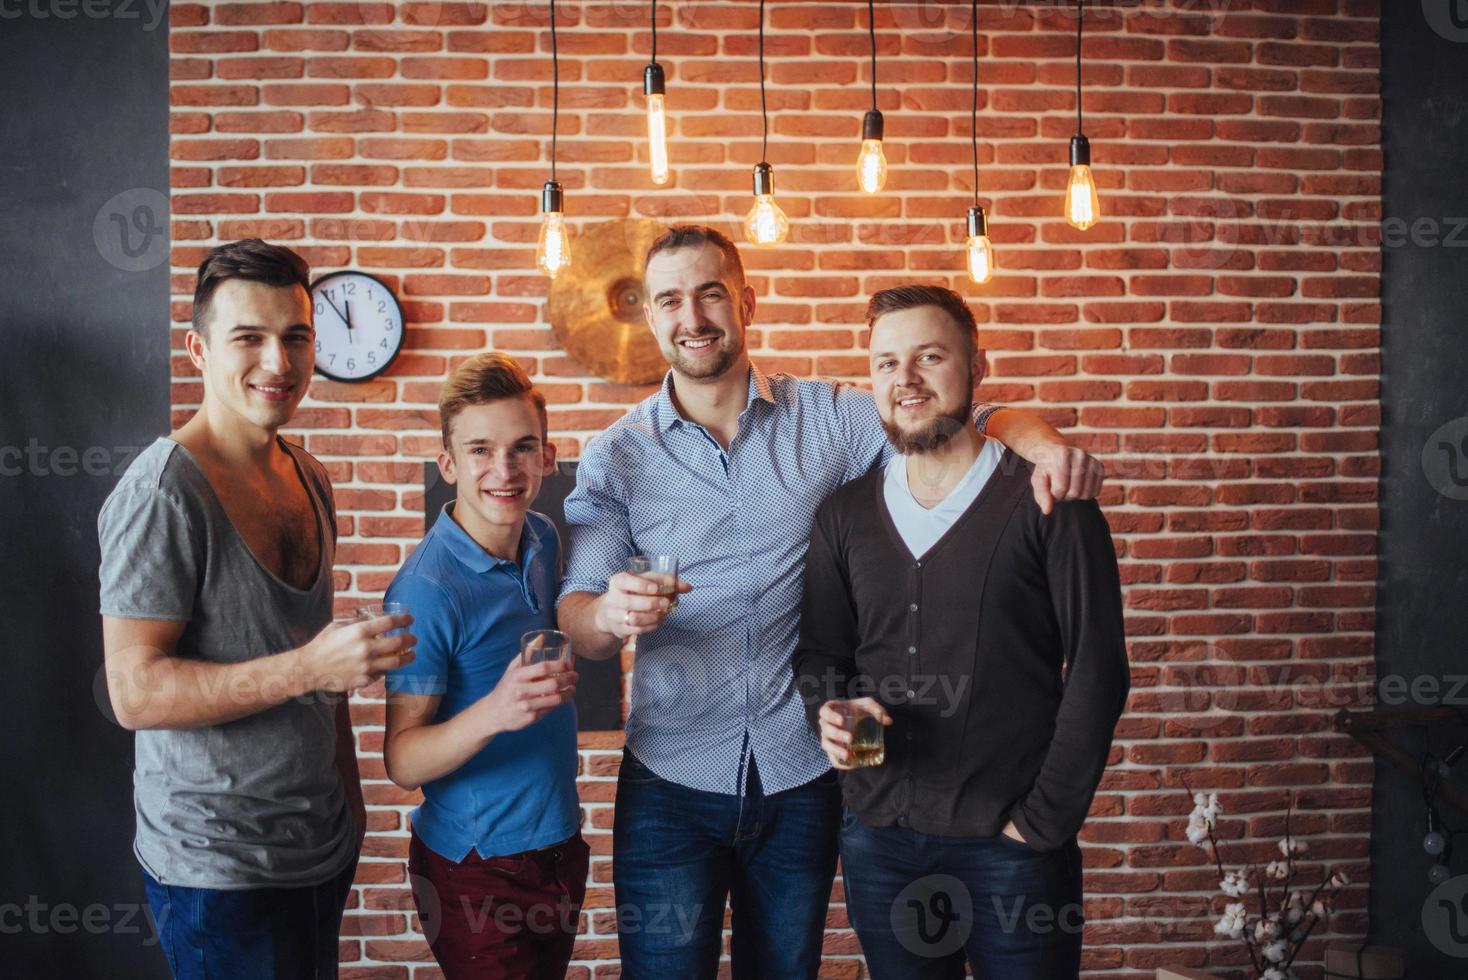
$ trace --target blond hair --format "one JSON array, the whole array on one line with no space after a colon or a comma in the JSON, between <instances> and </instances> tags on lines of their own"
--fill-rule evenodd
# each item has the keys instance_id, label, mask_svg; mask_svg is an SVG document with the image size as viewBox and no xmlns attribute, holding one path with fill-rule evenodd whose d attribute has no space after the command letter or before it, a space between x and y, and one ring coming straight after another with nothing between
<instances>
[{"instance_id":1,"label":"blond hair","mask_svg":"<svg viewBox=\"0 0 1468 980\"><path fill-rule=\"evenodd\" d=\"M446 378L440 391L439 400L443 443L446 450L450 448L450 436L453 419L466 407L511 398L526 398L535 406L541 420L543 440L546 435L548 425L545 396L533 384L525 370L510 356L500 351L477 354L465 361Z\"/></svg>"}]
</instances>

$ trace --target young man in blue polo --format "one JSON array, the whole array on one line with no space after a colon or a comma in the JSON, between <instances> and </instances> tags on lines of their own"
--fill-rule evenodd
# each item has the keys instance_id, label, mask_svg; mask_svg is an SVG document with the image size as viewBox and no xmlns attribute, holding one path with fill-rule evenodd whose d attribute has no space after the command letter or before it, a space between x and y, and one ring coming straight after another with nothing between
<instances>
[{"instance_id":1,"label":"young man in blue polo","mask_svg":"<svg viewBox=\"0 0 1468 980\"><path fill-rule=\"evenodd\" d=\"M445 381L439 401L444 448L437 459L444 479L457 487L455 497L393 579L385 599L405 603L415 617L416 660L389 675L384 757L389 777L402 788L423 790L425 803L412 814L409 870L432 949L447 978L561 977L569 962L586 885L589 851L579 832L574 686L577 679L569 660L522 664L520 639L527 632L554 628L560 557L558 535L550 519L528 510L555 463L555 449L547 442L545 402L520 366L505 354L489 353L470 358Z\"/></svg>"}]
</instances>

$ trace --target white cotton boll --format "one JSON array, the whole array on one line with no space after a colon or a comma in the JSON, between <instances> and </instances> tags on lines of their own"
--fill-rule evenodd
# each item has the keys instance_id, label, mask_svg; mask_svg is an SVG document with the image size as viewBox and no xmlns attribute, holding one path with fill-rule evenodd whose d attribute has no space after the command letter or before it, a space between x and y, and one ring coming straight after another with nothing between
<instances>
[{"instance_id":1,"label":"white cotton boll","mask_svg":"<svg viewBox=\"0 0 1468 980\"><path fill-rule=\"evenodd\" d=\"M1220 890L1225 894L1231 897L1240 897L1247 893L1249 886L1243 875L1237 872L1228 872L1220 884Z\"/></svg>"},{"instance_id":2,"label":"white cotton boll","mask_svg":"<svg viewBox=\"0 0 1468 980\"><path fill-rule=\"evenodd\" d=\"M1277 963L1281 962L1285 959L1287 946L1286 942L1282 940L1275 940L1265 944L1262 949L1262 953L1267 960L1273 963Z\"/></svg>"},{"instance_id":3,"label":"white cotton boll","mask_svg":"<svg viewBox=\"0 0 1468 980\"><path fill-rule=\"evenodd\" d=\"M1312 904L1311 909L1312 913L1318 918L1323 918L1325 913L1325 907L1323 901L1317 900Z\"/></svg>"},{"instance_id":4,"label":"white cotton boll","mask_svg":"<svg viewBox=\"0 0 1468 980\"><path fill-rule=\"evenodd\" d=\"M1262 980L1287 980L1285 973L1277 968L1268 968L1262 976Z\"/></svg>"},{"instance_id":5,"label":"white cotton boll","mask_svg":"<svg viewBox=\"0 0 1468 980\"><path fill-rule=\"evenodd\" d=\"M1271 919L1262 919L1256 923L1254 931L1254 937L1256 942L1263 943L1270 941L1278 934L1278 926L1277 922Z\"/></svg>"},{"instance_id":6,"label":"white cotton boll","mask_svg":"<svg viewBox=\"0 0 1468 980\"><path fill-rule=\"evenodd\" d=\"M1349 883L1349 877L1343 872L1336 872L1331 876L1329 884L1333 888L1337 889L1342 888Z\"/></svg>"},{"instance_id":7,"label":"white cotton boll","mask_svg":"<svg viewBox=\"0 0 1468 980\"><path fill-rule=\"evenodd\" d=\"M1196 845L1203 843L1207 838L1207 828L1202 825L1196 825L1190 824L1187 830L1187 836L1190 842Z\"/></svg>"}]
</instances>

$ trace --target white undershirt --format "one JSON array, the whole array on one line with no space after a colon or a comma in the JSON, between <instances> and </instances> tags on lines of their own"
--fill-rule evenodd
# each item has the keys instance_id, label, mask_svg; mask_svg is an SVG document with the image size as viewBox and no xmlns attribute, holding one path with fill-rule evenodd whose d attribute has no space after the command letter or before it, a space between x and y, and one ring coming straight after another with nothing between
<instances>
[{"instance_id":1,"label":"white undershirt","mask_svg":"<svg viewBox=\"0 0 1468 980\"><path fill-rule=\"evenodd\" d=\"M986 439L970 468L945 498L930 509L916 501L909 487L906 455L896 455L887 464L884 485L885 503L898 531L914 558L919 558L932 548L974 501L995 471L1002 454L1002 447L992 438Z\"/></svg>"}]
</instances>

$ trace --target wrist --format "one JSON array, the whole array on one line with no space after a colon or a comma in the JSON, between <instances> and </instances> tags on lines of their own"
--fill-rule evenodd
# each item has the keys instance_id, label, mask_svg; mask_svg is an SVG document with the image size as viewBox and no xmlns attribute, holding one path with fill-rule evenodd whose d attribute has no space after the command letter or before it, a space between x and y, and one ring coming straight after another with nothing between
<instances>
[{"instance_id":1,"label":"wrist","mask_svg":"<svg viewBox=\"0 0 1468 980\"><path fill-rule=\"evenodd\" d=\"M308 645L288 651L283 654L288 689L292 698L301 697L316 692L322 685L312 668Z\"/></svg>"}]
</instances>

